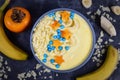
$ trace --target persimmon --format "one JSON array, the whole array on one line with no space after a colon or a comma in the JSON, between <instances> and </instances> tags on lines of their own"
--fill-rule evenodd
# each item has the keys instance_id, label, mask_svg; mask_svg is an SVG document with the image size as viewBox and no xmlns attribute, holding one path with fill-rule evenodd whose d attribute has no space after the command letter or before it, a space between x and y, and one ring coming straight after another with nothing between
<instances>
[{"instance_id":1,"label":"persimmon","mask_svg":"<svg viewBox=\"0 0 120 80\"><path fill-rule=\"evenodd\" d=\"M22 7L14 7L10 9L6 12L6 13L4 17L4 22L7 29L13 32L18 33L24 31L29 25L31 20L31 16L29 11L26 9Z\"/></svg>"}]
</instances>

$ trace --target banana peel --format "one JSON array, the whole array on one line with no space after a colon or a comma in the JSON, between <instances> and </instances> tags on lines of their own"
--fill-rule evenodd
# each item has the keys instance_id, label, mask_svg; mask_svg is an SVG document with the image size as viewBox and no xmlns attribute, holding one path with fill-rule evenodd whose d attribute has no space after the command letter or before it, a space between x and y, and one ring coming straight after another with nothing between
<instances>
[{"instance_id":1,"label":"banana peel","mask_svg":"<svg viewBox=\"0 0 120 80\"><path fill-rule=\"evenodd\" d=\"M110 45L108 48L107 55L105 61L101 67L95 71L90 73L86 75L80 76L82 77L77 77L76 80L107 80L108 77L109 79L109 77L113 72L114 71L116 66L117 66L118 60L118 53L117 49Z\"/></svg>"},{"instance_id":2,"label":"banana peel","mask_svg":"<svg viewBox=\"0 0 120 80\"><path fill-rule=\"evenodd\" d=\"M10 0L5 0L4 4L0 7L0 52L1 52L8 57L15 60L25 60L29 57L28 56L24 51L20 49L12 43L10 41L7 37L3 28L3 12L4 10L10 2Z\"/></svg>"}]
</instances>

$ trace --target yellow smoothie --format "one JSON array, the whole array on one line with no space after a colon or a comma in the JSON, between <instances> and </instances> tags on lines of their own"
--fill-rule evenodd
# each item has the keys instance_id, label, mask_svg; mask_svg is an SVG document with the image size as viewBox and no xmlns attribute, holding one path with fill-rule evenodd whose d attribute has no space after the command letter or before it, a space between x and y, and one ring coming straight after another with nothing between
<instances>
[{"instance_id":1,"label":"yellow smoothie","mask_svg":"<svg viewBox=\"0 0 120 80\"><path fill-rule=\"evenodd\" d=\"M56 11L58 12L51 13L43 17L36 26L33 33L33 47L36 55L41 61L44 64L48 67L57 70L69 70L74 68L78 66L84 62L88 57L92 48L93 37L91 29L88 24L82 17L77 14L73 12L67 11Z\"/></svg>"}]
</instances>

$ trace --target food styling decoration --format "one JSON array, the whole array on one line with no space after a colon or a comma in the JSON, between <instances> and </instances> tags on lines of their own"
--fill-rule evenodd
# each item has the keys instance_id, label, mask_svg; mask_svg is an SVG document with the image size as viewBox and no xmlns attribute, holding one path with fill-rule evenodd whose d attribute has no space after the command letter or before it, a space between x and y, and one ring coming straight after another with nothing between
<instances>
[{"instance_id":1,"label":"food styling decoration","mask_svg":"<svg viewBox=\"0 0 120 80\"><path fill-rule=\"evenodd\" d=\"M52 38L47 45L47 51L49 52L47 52L42 56L44 56L42 60L43 63L46 63L48 61L47 58L48 57L49 57L46 53L50 53L51 51L58 50L58 52L61 52L63 49L67 51L70 49L70 46L66 45L67 46L62 46L65 42L66 44L66 40L69 40L72 34L66 27L66 26L67 25L68 26L72 25L70 24L71 25L67 24L68 23L72 23L71 22L74 16L74 13L73 12L69 13L68 11L61 11L60 13L61 19L59 20L57 20L56 15L53 11L53 13L49 13L48 16L50 17L54 17L54 22L50 25L53 30L57 32L52 36ZM63 55L61 54L57 55L59 54L56 54L53 59L50 59L50 63L54 65L55 65L56 68L59 68L62 63L64 62ZM63 22L66 23L66 24L66 25L65 25L62 24ZM71 20L70 22L68 21Z\"/></svg>"}]
</instances>

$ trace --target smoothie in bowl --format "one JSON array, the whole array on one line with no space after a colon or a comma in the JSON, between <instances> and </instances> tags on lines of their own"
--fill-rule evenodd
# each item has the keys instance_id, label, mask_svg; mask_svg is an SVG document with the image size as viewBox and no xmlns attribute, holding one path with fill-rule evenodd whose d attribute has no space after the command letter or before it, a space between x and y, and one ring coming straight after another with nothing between
<instances>
[{"instance_id":1,"label":"smoothie in bowl","mask_svg":"<svg viewBox=\"0 0 120 80\"><path fill-rule=\"evenodd\" d=\"M55 71L72 71L77 69L81 67L88 61L92 54L95 41L95 37L93 29L85 17L76 11L69 9L57 9L50 11L45 14L39 18L34 27L31 33L31 48L35 57L40 63L49 68Z\"/></svg>"}]
</instances>

